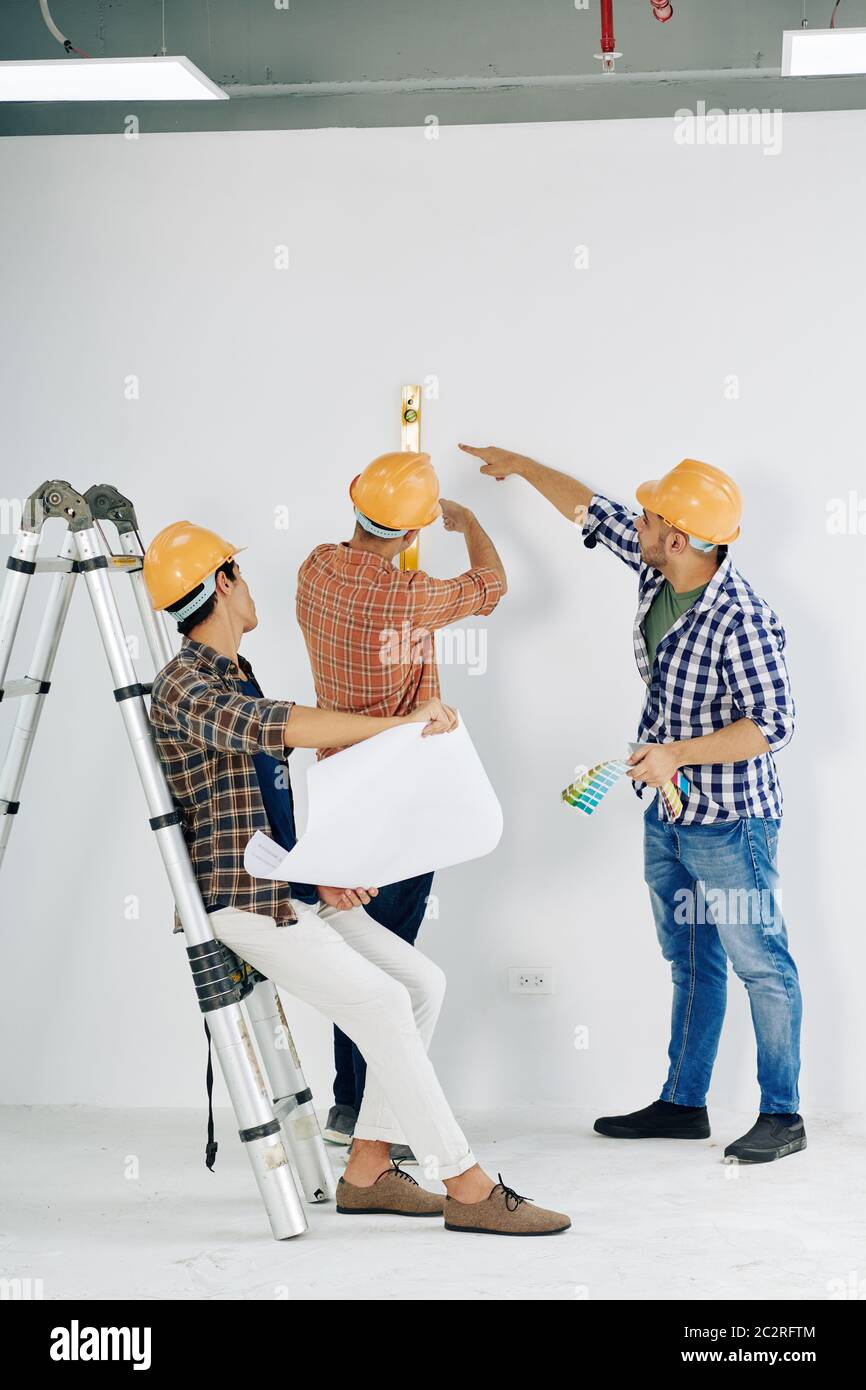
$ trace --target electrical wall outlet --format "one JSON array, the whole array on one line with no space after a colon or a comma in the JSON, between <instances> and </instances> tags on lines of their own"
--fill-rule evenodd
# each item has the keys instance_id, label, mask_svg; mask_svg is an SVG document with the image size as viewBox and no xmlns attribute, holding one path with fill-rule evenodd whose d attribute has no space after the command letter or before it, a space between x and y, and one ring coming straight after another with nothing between
<instances>
[{"instance_id":1,"label":"electrical wall outlet","mask_svg":"<svg viewBox=\"0 0 866 1390\"><path fill-rule=\"evenodd\" d=\"M554 993L553 984L553 972L551 967L510 967L508 970L509 992L520 994L550 994Z\"/></svg>"}]
</instances>

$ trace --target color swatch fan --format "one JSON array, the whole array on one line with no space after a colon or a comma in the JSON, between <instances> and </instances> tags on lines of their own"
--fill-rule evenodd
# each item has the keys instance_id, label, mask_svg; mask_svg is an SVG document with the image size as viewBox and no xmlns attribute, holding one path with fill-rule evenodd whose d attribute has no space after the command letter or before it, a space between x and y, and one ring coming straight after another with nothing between
<instances>
[{"instance_id":1,"label":"color swatch fan","mask_svg":"<svg viewBox=\"0 0 866 1390\"><path fill-rule=\"evenodd\" d=\"M562 801L590 816L613 785L629 771L631 766L626 760L610 760L593 766L562 791L561 796ZM683 811L682 797L688 793L690 783L678 769L673 780L665 783L659 790L670 818L677 819Z\"/></svg>"},{"instance_id":2,"label":"color swatch fan","mask_svg":"<svg viewBox=\"0 0 866 1390\"><path fill-rule=\"evenodd\" d=\"M661 794L670 815L671 819L677 819L682 812L683 808L682 796L686 795L689 790L689 783L681 771L677 770L672 781L665 783L660 789Z\"/></svg>"},{"instance_id":3,"label":"color swatch fan","mask_svg":"<svg viewBox=\"0 0 866 1390\"><path fill-rule=\"evenodd\" d=\"M600 802L614 784L626 773L629 764L622 760L611 760L592 767L574 782L564 789L561 795L563 801L588 815L592 814Z\"/></svg>"}]
</instances>

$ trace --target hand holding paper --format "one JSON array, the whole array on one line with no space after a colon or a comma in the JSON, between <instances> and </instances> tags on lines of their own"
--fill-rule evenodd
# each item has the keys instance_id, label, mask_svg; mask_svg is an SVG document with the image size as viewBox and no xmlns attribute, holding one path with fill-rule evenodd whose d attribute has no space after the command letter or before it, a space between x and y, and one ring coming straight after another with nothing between
<instances>
[{"instance_id":1,"label":"hand holding paper","mask_svg":"<svg viewBox=\"0 0 866 1390\"><path fill-rule=\"evenodd\" d=\"M454 731L434 737L423 737L421 724L404 725L385 732L319 762L308 770L308 824L296 846L288 853L259 831L247 844L244 866L252 876L307 883L383 885L486 855L498 845L503 825L502 810L462 720Z\"/></svg>"}]
</instances>

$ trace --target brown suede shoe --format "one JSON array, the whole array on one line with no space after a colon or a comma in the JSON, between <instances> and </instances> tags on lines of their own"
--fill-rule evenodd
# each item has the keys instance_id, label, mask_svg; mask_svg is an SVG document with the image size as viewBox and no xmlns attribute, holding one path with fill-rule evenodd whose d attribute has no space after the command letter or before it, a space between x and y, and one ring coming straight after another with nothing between
<instances>
[{"instance_id":1,"label":"brown suede shoe","mask_svg":"<svg viewBox=\"0 0 866 1390\"><path fill-rule=\"evenodd\" d=\"M497 1174L499 1181L487 1199L478 1203L466 1204L447 1196L444 1203L445 1229L452 1230L518 1236L542 1236L561 1232L571 1227L571 1219L565 1214L531 1205L531 1199L519 1195L513 1189L502 1183L501 1174Z\"/></svg>"},{"instance_id":2,"label":"brown suede shoe","mask_svg":"<svg viewBox=\"0 0 866 1390\"><path fill-rule=\"evenodd\" d=\"M423 1188L395 1162L392 1167L382 1174L371 1186L363 1187L352 1184L343 1177L339 1179L336 1195L337 1211L343 1214L392 1214L404 1216L428 1217L441 1216L444 1209L444 1197L430 1192Z\"/></svg>"}]
</instances>

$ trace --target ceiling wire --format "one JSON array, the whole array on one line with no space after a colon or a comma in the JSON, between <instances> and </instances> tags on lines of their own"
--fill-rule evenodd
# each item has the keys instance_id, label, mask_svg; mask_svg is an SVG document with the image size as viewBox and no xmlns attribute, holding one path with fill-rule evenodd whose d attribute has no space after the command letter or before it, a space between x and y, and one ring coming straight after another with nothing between
<instances>
[{"instance_id":1,"label":"ceiling wire","mask_svg":"<svg viewBox=\"0 0 866 1390\"><path fill-rule=\"evenodd\" d=\"M47 0L39 0L40 11L47 28L51 34L63 47L67 53L75 53L80 57L90 59L92 55L76 47L59 29L51 16Z\"/></svg>"}]
</instances>

